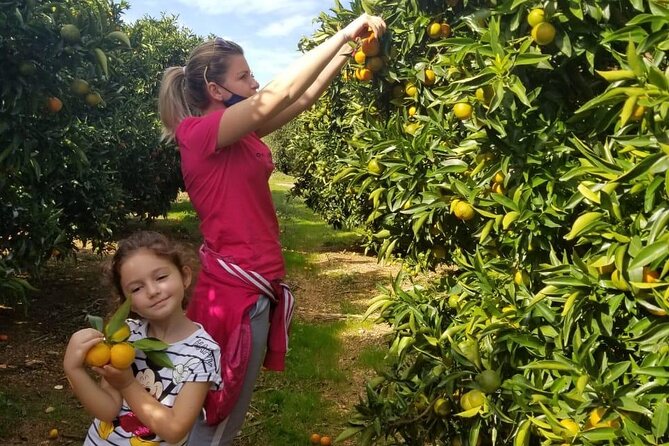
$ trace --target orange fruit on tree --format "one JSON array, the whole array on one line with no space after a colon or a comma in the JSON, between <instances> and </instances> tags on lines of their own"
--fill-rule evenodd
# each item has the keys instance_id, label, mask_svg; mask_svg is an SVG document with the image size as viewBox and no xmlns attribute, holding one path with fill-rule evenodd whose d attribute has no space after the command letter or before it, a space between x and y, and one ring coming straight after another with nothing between
<instances>
[{"instance_id":1,"label":"orange fruit on tree","mask_svg":"<svg viewBox=\"0 0 669 446\"><path fill-rule=\"evenodd\" d=\"M415 97L416 96L418 92L417 88L413 83L409 82L407 82L405 86L405 94L411 97Z\"/></svg>"},{"instance_id":2,"label":"orange fruit on tree","mask_svg":"<svg viewBox=\"0 0 669 446\"><path fill-rule=\"evenodd\" d=\"M74 79L71 84L71 89L74 93L79 95L83 95L87 94L90 90L90 86L88 82L86 80L82 79Z\"/></svg>"},{"instance_id":3,"label":"orange fruit on tree","mask_svg":"<svg viewBox=\"0 0 669 446\"><path fill-rule=\"evenodd\" d=\"M366 64L366 68L373 72L377 72L381 70L383 68L384 64L383 60L382 58L378 56L368 58Z\"/></svg>"},{"instance_id":4,"label":"orange fruit on tree","mask_svg":"<svg viewBox=\"0 0 669 446\"><path fill-rule=\"evenodd\" d=\"M97 367L101 367L109 363L111 355L111 350L109 345L105 342L101 342L90 348L85 357L85 363L90 366Z\"/></svg>"},{"instance_id":5,"label":"orange fruit on tree","mask_svg":"<svg viewBox=\"0 0 669 446\"><path fill-rule=\"evenodd\" d=\"M320 444L321 437L318 433L314 433L310 436L310 440L311 444L318 445Z\"/></svg>"},{"instance_id":6,"label":"orange fruit on tree","mask_svg":"<svg viewBox=\"0 0 669 446\"><path fill-rule=\"evenodd\" d=\"M545 13L543 9L539 8L536 8L531 10L527 17L527 21L530 26L533 27L545 21Z\"/></svg>"},{"instance_id":7,"label":"orange fruit on tree","mask_svg":"<svg viewBox=\"0 0 669 446\"><path fill-rule=\"evenodd\" d=\"M123 342L112 345L110 353L110 361L112 366L118 369L123 369L127 368L134 362L135 356L135 351L134 347L130 344L126 342Z\"/></svg>"},{"instance_id":8,"label":"orange fruit on tree","mask_svg":"<svg viewBox=\"0 0 669 446\"><path fill-rule=\"evenodd\" d=\"M356 70L356 78L361 81L365 82L369 81L373 78L373 74L372 71L367 68L360 68Z\"/></svg>"},{"instance_id":9,"label":"orange fruit on tree","mask_svg":"<svg viewBox=\"0 0 669 446\"><path fill-rule=\"evenodd\" d=\"M443 38L447 38L451 35L452 29L451 31L451 26L447 23L442 23L441 26L441 35Z\"/></svg>"},{"instance_id":10,"label":"orange fruit on tree","mask_svg":"<svg viewBox=\"0 0 669 446\"><path fill-rule=\"evenodd\" d=\"M578 434L580 430L580 426L572 419L564 419L559 421L564 429L564 434L565 438L572 438Z\"/></svg>"},{"instance_id":11,"label":"orange fruit on tree","mask_svg":"<svg viewBox=\"0 0 669 446\"><path fill-rule=\"evenodd\" d=\"M475 377L475 381L480 385L482 391L486 393L493 393L501 386L502 382L500 375L496 371L492 370L484 370Z\"/></svg>"},{"instance_id":12,"label":"orange fruit on tree","mask_svg":"<svg viewBox=\"0 0 669 446\"><path fill-rule=\"evenodd\" d=\"M415 115L417 112L417 108L414 106L410 106L407 112L410 117Z\"/></svg>"},{"instance_id":13,"label":"orange fruit on tree","mask_svg":"<svg viewBox=\"0 0 669 446\"><path fill-rule=\"evenodd\" d=\"M96 107L98 105L102 102L102 98L100 94L97 92L91 92L87 94L86 93L85 100L86 104L92 107Z\"/></svg>"},{"instance_id":14,"label":"orange fruit on tree","mask_svg":"<svg viewBox=\"0 0 669 446\"><path fill-rule=\"evenodd\" d=\"M435 39L442 37L442 27L441 23L437 22L433 22L428 25L427 29L427 33L430 38Z\"/></svg>"},{"instance_id":15,"label":"orange fruit on tree","mask_svg":"<svg viewBox=\"0 0 669 446\"><path fill-rule=\"evenodd\" d=\"M500 194L504 194L505 190L503 185L504 184L495 182L492 186L491 188L492 192Z\"/></svg>"},{"instance_id":16,"label":"orange fruit on tree","mask_svg":"<svg viewBox=\"0 0 669 446\"><path fill-rule=\"evenodd\" d=\"M424 74L424 79L425 77L424 84L427 86L432 86L436 81L436 75L434 71L430 69L425 69Z\"/></svg>"},{"instance_id":17,"label":"orange fruit on tree","mask_svg":"<svg viewBox=\"0 0 669 446\"><path fill-rule=\"evenodd\" d=\"M503 172L502 171L498 171L494 176L493 178L493 182L496 183L503 183L505 178L505 176Z\"/></svg>"},{"instance_id":18,"label":"orange fruit on tree","mask_svg":"<svg viewBox=\"0 0 669 446\"><path fill-rule=\"evenodd\" d=\"M453 212L456 218L466 221L470 220L474 217L475 213L474 209L468 202L464 201L459 201L455 204Z\"/></svg>"},{"instance_id":19,"label":"orange fruit on tree","mask_svg":"<svg viewBox=\"0 0 669 446\"><path fill-rule=\"evenodd\" d=\"M658 282L660 276L659 272L648 267L644 267L643 270L642 277L642 281L645 283L653 283Z\"/></svg>"},{"instance_id":20,"label":"orange fruit on tree","mask_svg":"<svg viewBox=\"0 0 669 446\"><path fill-rule=\"evenodd\" d=\"M385 169L385 167L381 164L379 162L376 158L372 158L368 163L367 167L369 172L375 175L380 175Z\"/></svg>"},{"instance_id":21,"label":"orange fruit on tree","mask_svg":"<svg viewBox=\"0 0 669 446\"><path fill-rule=\"evenodd\" d=\"M368 57L370 57L378 55L380 51L380 44L378 40L375 35L371 35L362 41L361 49L364 54Z\"/></svg>"},{"instance_id":22,"label":"orange fruit on tree","mask_svg":"<svg viewBox=\"0 0 669 446\"><path fill-rule=\"evenodd\" d=\"M80 31L76 25L70 24L66 24L61 27L60 34L64 42L71 44L78 43L81 37Z\"/></svg>"},{"instance_id":23,"label":"orange fruit on tree","mask_svg":"<svg viewBox=\"0 0 669 446\"><path fill-rule=\"evenodd\" d=\"M323 446L330 446L332 445L332 441L330 437L328 436L322 436L320 439L320 445Z\"/></svg>"},{"instance_id":24,"label":"orange fruit on tree","mask_svg":"<svg viewBox=\"0 0 669 446\"><path fill-rule=\"evenodd\" d=\"M486 86L478 88L475 92L475 97L482 103L487 105L491 102L494 92L490 85L486 85Z\"/></svg>"},{"instance_id":25,"label":"orange fruit on tree","mask_svg":"<svg viewBox=\"0 0 669 446\"><path fill-rule=\"evenodd\" d=\"M355 52L354 56L353 56L356 63L361 64L365 64L366 59L366 55L365 54L362 50L359 50Z\"/></svg>"},{"instance_id":26,"label":"orange fruit on tree","mask_svg":"<svg viewBox=\"0 0 669 446\"><path fill-rule=\"evenodd\" d=\"M454 114L458 119L462 120L466 120L472 117L473 107L469 103L463 102L459 102L461 103L456 103L453 107Z\"/></svg>"},{"instance_id":27,"label":"orange fruit on tree","mask_svg":"<svg viewBox=\"0 0 669 446\"><path fill-rule=\"evenodd\" d=\"M634 108L629 120L635 122L641 121L644 115L646 110L644 106L638 105L637 104Z\"/></svg>"},{"instance_id":28,"label":"orange fruit on tree","mask_svg":"<svg viewBox=\"0 0 669 446\"><path fill-rule=\"evenodd\" d=\"M528 273L526 271L520 270L516 270L513 279L515 284L519 286L522 285L529 286L530 282L530 278Z\"/></svg>"},{"instance_id":29,"label":"orange fruit on tree","mask_svg":"<svg viewBox=\"0 0 669 446\"><path fill-rule=\"evenodd\" d=\"M62 109L63 105L62 101L57 97L49 97L47 100L47 107L50 112L55 113L59 112Z\"/></svg>"},{"instance_id":30,"label":"orange fruit on tree","mask_svg":"<svg viewBox=\"0 0 669 446\"><path fill-rule=\"evenodd\" d=\"M541 22L533 27L531 32L531 36L534 41L539 45L547 45L551 43L554 39L556 34L556 30L554 26L550 23L546 22Z\"/></svg>"},{"instance_id":31,"label":"orange fruit on tree","mask_svg":"<svg viewBox=\"0 0 669 446\"><path fill-rule=\"evenodd\" d=\"M470 391L469 391L462 396L460 400L460 404L464 410L469 410L481 406L485 403L485 395L480 391L475 389Z\"/></svg>"}]
</instances>

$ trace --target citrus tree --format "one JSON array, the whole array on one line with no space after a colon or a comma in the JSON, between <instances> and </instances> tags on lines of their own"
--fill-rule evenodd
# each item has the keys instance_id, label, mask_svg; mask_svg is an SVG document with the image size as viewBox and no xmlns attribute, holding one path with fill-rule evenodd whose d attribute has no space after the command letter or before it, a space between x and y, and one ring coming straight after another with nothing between
<instances>
[{"instance_id":1,"label":"citrus tree","mask_svg":"<svg viewBox=\"0 0 669 446\"><path fill-rule=\"evenodd\" d=\"M0 295L5 301L23 297L48 258L72 255L76 250L74 241L92 242L100 250L125 223L129 215L152 218L166 212L180 185L177 152L158 143L159 127L155 102L160 75L166 64L184 58L190 45L198 39L188 31L179 29L174 18L139 20L131 28L122 23L121 14L128 4L94 0L61 0L52 2L10 1L0 3L0 60L4 68L0 74L0 227Z\"/></svg>"},{"instance_id":2,"label":"citrus tree","mask_svg":"<svg viewBox=\"0 0 669 446\"><path fill-rule=\"evenodd\" d=\"M400 276L368 309L394 328L385 368L369 384L349 428L340 438L360 434L360 444L660 444L667 441L668 289L668 144L669 80L666 54L669 29L669 9L660 1L423 1L395 2L380 0L373 3L353 2L349 10L337 4L330 15L322 15L318 42L364 10L384 16L390 30L378 41L378 51L363 40L353 49L350 67L333 86L328 99L304 119L324 134L335 125L346 130L323 141L323 146L339 148L321 161L333 168L312 182L313 168L302 174L303 188L327 201L337 184L361 205L353 211L368 230L368 243L382 257L397 256L419 269L430 268L439 273L434 283L402 289ZM331 119L313 119L324 105Z\"/></svg>"}]
</instances>

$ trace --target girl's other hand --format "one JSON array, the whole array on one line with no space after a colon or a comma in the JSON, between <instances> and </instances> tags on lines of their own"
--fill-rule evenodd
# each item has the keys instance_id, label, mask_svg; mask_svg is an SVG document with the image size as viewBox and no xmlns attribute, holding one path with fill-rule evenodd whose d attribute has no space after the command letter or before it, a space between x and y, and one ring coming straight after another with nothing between
<instances>
[{"instance_id":1,"label":"girl's other hand","mask_svg":"<svg viewBox=\"0 0 669 446\"><path fill-rule=\"evenodd\" d=\"M63 364L65 371L70 370L84 366L85 358L89 350L104 339L104 335L100 332L92 328L87 328L75 332L71 337L68 343L65 354Z\"/></svg>"},{"instance_id":2,"label":"girl's other hand","mask_svg":"<svg viewBox=\"0 0 669 446\"><path fill-rule=\"evenodd\" d=\"M117 390L120 391L132 384L135 380L131 366L124 369L118 369L109 364L103 367L93 367L92 369L101 376L113 387Z\"/></svg>"},{"instance_id":3,"label":"girl's other hand","mask_svg":"<svg viewBox=\"0 0 669 446\"><path fill-rule=\"evenodd\" d=\"M354 40L359 37L366 35L369 28L378 38L382 36L386 29L386 25L383 19L378 16L372 16L364 13L345 27L343 31L348 40Z\"/></svg>"}]
</instances>

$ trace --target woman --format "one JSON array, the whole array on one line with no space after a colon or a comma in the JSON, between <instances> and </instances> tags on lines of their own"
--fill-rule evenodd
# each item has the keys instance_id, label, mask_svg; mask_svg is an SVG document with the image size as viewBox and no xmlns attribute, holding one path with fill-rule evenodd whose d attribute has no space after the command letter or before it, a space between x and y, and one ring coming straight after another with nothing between
<instances>
[{"instance_id":1,"label":"woman","mask_svg":"<svg viewBox=\"0 0 669 446\"><path fill-rule=\"evenodd\" d=\"M175 139L179 146L185 187L199 218L204 241L200 251L202 266L188 311L189 318L203 325L221 347L223 389L209 394L205 406L205 418L196 424L190 439L192 445L229 445L242 426L262 361L268 369L283 370L288 330L292 313L292 295L280 281L285 275L277 220L268 181L274 167L269 148L259 139L281 127L312 105L325 90L349 58L351 51L350 42L372 31L379 38L385 30L385 22L379 17L363 14L337 33L304 55L286 71L260 90L239 45L219 38L204 43L194 49L184 67L171 67L165 70L160 90L159 105L164 139Z\"/></svg>"}]
</instances>

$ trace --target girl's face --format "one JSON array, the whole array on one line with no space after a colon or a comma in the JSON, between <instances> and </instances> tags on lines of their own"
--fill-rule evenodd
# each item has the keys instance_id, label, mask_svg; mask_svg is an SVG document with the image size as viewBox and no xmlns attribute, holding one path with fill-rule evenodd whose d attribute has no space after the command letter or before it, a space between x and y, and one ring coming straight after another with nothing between
<instances>
[{"instance_id":1,"label":"girl's face","mask_svg":"<svg viewBox=\"0 0 669 446\"><path fill-rule=\"evenodd\" d=\"M240 54L229 56L228 61L229 65L225 77L222 81L222 86L226 88L233 93L245 97L253 96L257 91L259 87L259 83L255 79L244 56Z\"/></svg>"},{"instance_id":2,"label":"girl's face","mask_svg":"<svg viewBox=\"0 0 669 446\"><path fill-rule=\"evenodd\" d=\"M168 259L156 255L148 249L140 249L130 255L122 264L119 270L124 295L132 297L132 309L141 316L150 321L156 321L165 320L182 311L182 303L185 291L191 280L191 269L185 266L182 272Z\"/></svg>"}]
</instances>

